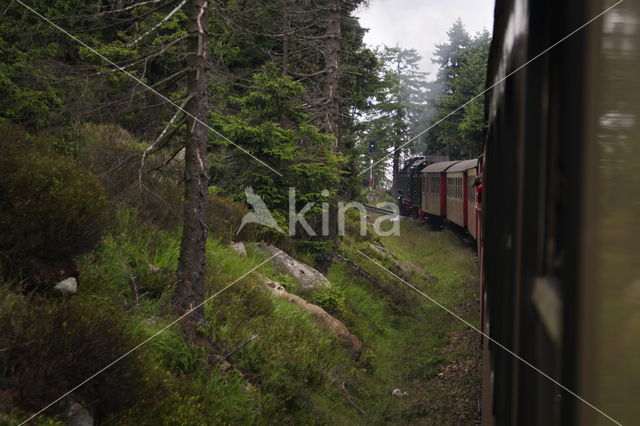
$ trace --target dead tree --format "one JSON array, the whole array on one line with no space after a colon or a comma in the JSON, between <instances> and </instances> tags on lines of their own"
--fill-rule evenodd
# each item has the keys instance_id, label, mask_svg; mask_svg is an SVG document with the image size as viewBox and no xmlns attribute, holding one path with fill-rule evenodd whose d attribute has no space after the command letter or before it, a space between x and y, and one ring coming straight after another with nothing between
<instances>
[{"instance_id":1,"label":"dead tree","mask_svg":"<svg viewBox=\"0 0 640 426\"><path fill-rule=\"evenodd\" d=\"M191 99L186 106L187 116L187 127L185 161L185 194L182 235L176 285L174 290L173 301L176 314L181 316L193 310L181 323L186 336L192 342L196 340L198 326L204 322L204 286L206 266L206 243L208 230L205 221L206 205L208 193L208 174L206 165L208 129L205 124L208 118L207 64L208 38L208 0L188 0L186 5L188 41L186 64L190 70L187 77L187 92Z\"/></svg>"}]
</instances>

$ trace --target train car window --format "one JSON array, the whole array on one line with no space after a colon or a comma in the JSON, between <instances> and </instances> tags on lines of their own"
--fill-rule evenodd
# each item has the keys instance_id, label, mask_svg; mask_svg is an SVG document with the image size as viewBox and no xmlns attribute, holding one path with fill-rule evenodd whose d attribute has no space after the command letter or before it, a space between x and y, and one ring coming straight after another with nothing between
<instances>
[{"instance_id":1,"label":"train car window","mask_svg":"<svg viewBox=\"0 0 640 426\"><path fill-rule=\"evenodd\" d=\"M440 177L438 176L432 176L431 179L431 194L435 196L438 196L440 192Z\"/></svg>"}]
</instances>

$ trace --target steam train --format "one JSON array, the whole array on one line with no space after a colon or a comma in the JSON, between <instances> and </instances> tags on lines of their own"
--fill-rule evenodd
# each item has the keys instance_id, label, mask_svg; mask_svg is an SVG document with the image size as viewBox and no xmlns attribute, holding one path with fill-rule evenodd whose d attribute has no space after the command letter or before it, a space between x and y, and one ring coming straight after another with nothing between
<instances>
[{"instance_id":1,"label":"steam train","mask_svg":"<svg viewBox=\"0 0 640 426\"><path fill-rule=\"evenodd\" d=\"M446 156L428 156L424 157L414 157L407 160L404 167L399 172L397 190L399 207L401 215L409 216L422 221L429 221L435 223L451 223L467 231L477 241L480 225L481 205L477 199L478 194L477 181L481 174L480 169L482 163L481 159L475 159L459 161L443 161L433 162L433 159L446 159Z\"/></svg>"},{"instance_id":2,"label":"steam train","mask_svg":"<svg viewBox=\"0 0 640 426\"><path fill-rule=\"evenodd\" d=\"M486 117L489 125L480 162L433 163L413 172L414 179L421 178L421 201L408 200L411 209L432 218L443 217L466 228L477 237L481 262L481 289L482 329L491 339L482 339L483 367L482 424L487 425L583 425L634 424L640 416L640 204L640 4L639 0L602 0L497 0L487 82ZM468 182L474 174L483 174L482 207L476 210L475 224L470 206L474 198Z\"/></svg>"}]
</instances>

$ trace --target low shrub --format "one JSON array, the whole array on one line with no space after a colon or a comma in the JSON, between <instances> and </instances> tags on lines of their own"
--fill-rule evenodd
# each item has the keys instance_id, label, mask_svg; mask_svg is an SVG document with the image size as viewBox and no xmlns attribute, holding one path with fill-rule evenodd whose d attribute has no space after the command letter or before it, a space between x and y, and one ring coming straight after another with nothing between
<instances>
[{"instance_id":1,"label":"low shrub","mask_svg":"<svg viewBox=\"0 0 640 426\"><path fill-rule=\"evenodd\" d=\"M313 302L318 305L331 314L337 314L343 312L345 308L345 293L342 287L337 284L333 284L332 286L320 289L313 293Z\"/></svg>"},{"instance_id":2,"label":"low shrub","mask_svg":"<svg viewBox=\"0 0 640 426\"><path fill-rule=\"evenodd\" d=\"M105 307L98 309L93 305L75 303L18 299L4 305L0 313L0 347L4 348L0 353L0 392L10 395L11 405L32 413L41 409L103 368L131 349L136 342L123 321L117 320L120 316ZM93 378L73 392L73 397L89 409L97 419L127 407L155 387L142 373L144 364L144 352L136 351ZM63 408L59 403L46 410L48 415L62 414Z\"/></svg>"},{"instance_id":3,"label":"low shrub","mask_svg":"<svg viewBox=\"0 0 640 426\"><path fill-rule=\"evenodd\" d=\"M249 211L244 204L218 194L214 191L210 191L207 207L207 225L211 234L224 242L229 242L235 240L251 241L255 239L257 234L257 226L254 224L248 224L236 235L241 225L243 218Z\"/></svg>"},{"instance_id":4,"label":"low shrub","mask_svg":"<svg viewBox=\"0 0 640 426\"><path fill-rule=\"evenodd\" d=\"M99 239L106 218L105 213L106 197L98 180L89 172L81 168L75 160L54 152L52 141L45 137L33 137L16 126L0 122L0 174L3 178L0 182L0 249L6 273L15 274L21 272L36 273L37 265L65 261L92 248Z\"/></svg>"},{"instance_id":5,"label":"low shrub","mask_svg":"<svg viewBox=\"0 0 640 426\"><path fill-rule=\"evenodd\" d=\"M164 231L140 219L135 210L129 209L116 212L109 228L94 251L78 259L78 269L80 277L81 295L99 295L113 299L114 303L123 303L128 306L151 300L158 300L170 294L175 278L175 270L179 253L179 233L175 231Z\"/></svg>"},{"instance_id":6,"label":"low shrub","mask_svg":"<svg viewBox=\"0 0 640 426\"><path fill-rule=\"evenodd\" d=\"M83 140L80 157L82 164L98 176L109 198L110 203L117 209L136 208L139 216L148 222L166 229L172 229L180 226L182 222L182 205L183 187L181 183L183 176L182 162L178 156L170 160L170 153L163 151L148 156L145 161L144 173L140 174L143 153L148 146L140 142L120 126L111 124L107 125L84 124L78 132Z\"/></svg>"}]
</instances>

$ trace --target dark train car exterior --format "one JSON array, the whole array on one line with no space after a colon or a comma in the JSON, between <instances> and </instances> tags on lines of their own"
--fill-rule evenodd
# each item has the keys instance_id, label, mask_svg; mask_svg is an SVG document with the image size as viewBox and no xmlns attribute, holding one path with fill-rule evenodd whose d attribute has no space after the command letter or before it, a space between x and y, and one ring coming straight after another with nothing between
<instances>
[{"instance_id":1,"label":"dark train car exterior","mask_svg":"<svg viewBox=\"0 0 640 426\"><path fill-rule=\"evenodd\" d=\"M466 175L465 195L467 208L466 211L466 226L471 236L476 240L478 236L478 230L480 222L480 207L476 198L476 188L474 184L476 176L479 176L478 167L478 161L476 158L475 162L475 166L467 170Z\"/></svg>"},{"instance_id":2,"label":"dark train car exterior","mask_svg":"<svg viewBox=\"0 0 640 426\"><path fill-rule=\"evenodd\" d=\"M446 216L447 212L447 180L446 173L447 169L459 161L446 161L432 164L424 168L421 173L423 181L422 210L426 213L436 216Z\"/></svg>"},{"instance_id":3,"label":"dark train car exterior","mask_svg":"<svg viewBox=\"0 0 640 426\"><path fill-rule=\"evenodd\" d=\"M483 425L577 425L634 424L640 417L640 362L640 207L640 3L636 0L626 0L600 16L616 2L607 0L556 1L497 0L494 33L489 62L488 87L487 117L489 124L485 148L483 181L483 273L484 329L494 341L484 338ZM497 341L539 370L534 369L497 345Z\"/></svg>"}]
</instances>

